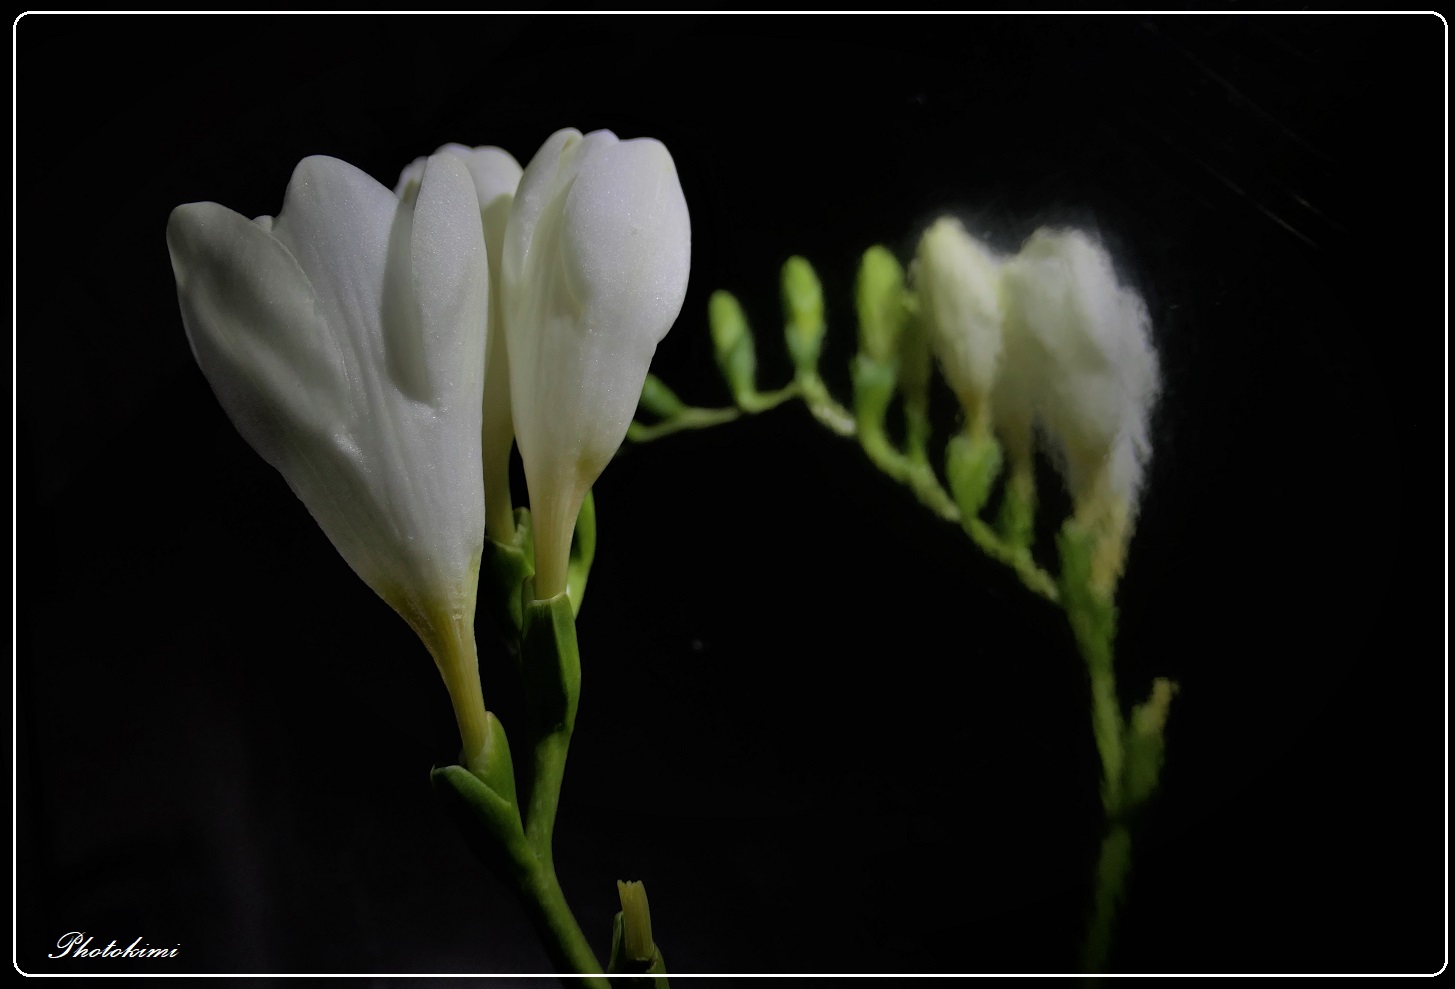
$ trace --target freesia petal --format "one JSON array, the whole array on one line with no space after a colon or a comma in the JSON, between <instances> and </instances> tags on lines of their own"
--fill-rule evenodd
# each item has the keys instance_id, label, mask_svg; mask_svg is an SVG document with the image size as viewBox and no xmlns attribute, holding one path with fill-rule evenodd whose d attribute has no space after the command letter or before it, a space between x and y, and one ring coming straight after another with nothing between
<instances>
[{"instance_id":1,"label":"freesia petal","mask_svg":"<svg viewBox=\"0 0 1455 989\"><path fill-rule=\"evenodd\" d=\"M343 161L319 155L302 160L293 173L282 209L274 222L273 235L293 253L309 280L331 327L347 326L360 331L354 345L382 353L382 298L391 232L399 203L392 193L366 173Z\"/></svg>"},{"instance_id":2,"label":"freesia petal","mask_svg":"<svg viewBox=\"0 0 1455 989\"><path fill-rule=\"evenodd\" d=\"M585 136L566 129L548 138L522 176L504 239L503 282L515 432L527 475L537 542L538 590L548 595L562 589L564 560L580 501L623 440L656 346L677 317L685 294L690 257L690 222L675 168L667 151L656 141L621 142L607 130Z\"/></svg>"},{"instance_id":3,"label":"freesia petal","mask_svg":"<svg viewBox=\"0 0 1455 989\"><path fill-rule=\"evenodd\" d=\"M424 173L425 164L428 159L425 155L416 158L402 170L394 189L395 196L402 201L412 203L417 195Z\"/></svg>"},{"instance_id":4,"label":"freesia petal","mask_svg":"<svg viewBox=\"0 0 1455 989\"><path fill-rule=\"evenodd\" d=\"M438 154L429 159L413 212L412 233L412 263L413 289L419 313L419 336L430 385L430 399L439 408L453 410L469 404L471 409L459 416L450 415L449 420L473 432L478 432L479 396L484 376L488 311L489 281L486 249L474 184L465 163L452 154Z\"/></svg>"},{"instance_id":5,"label":"freesia petal","mask_svg":"<svg viewBox=\"0 0 1455 989\"><path fill-rule=\"evenodd\" d=\"M184 323L193 353L227 414L250 445L281 473L352 568L377 591L386 580L389 566L370 545L374 534L390 528L354 484L363 458L352 425L357 417L349 384L360 376L355 355L330 331L308 279L290 252L261 225L211 202L177 207L168 225L168 239Z\"/></svg>"},{"instance_id":6,"label":"freesia petal","mask_svg":"<svg viewBox=\"0 0 1455 989\"><path fill-rule=\"evenodd\" d=\"M568 167L574 150L583 139L580 132L572 128L564 128L550 135L524 170L516 191L506 229L502 255L502 278L507 284L519 282L536 233L536 228L549 199L562 193L556 179L564 164Z\"/></svg>"},{"instance_id":7,"label":"freesia petal","mask_svg":"<svg viewBox=\"0 0 1455 989\"><path fill-rule=\"evenodd\" d=\"M1000 263L986 247L968 233L957 219L941 218L923 235L918 250L917 283L926 324L930 327L933 345L947 380L968 411L989 396L998 371L1002 345L1002 311L1000 297Z\"/></svg>"},{"instance_id":8,"label":"freesia petal","mask_svg":"<svg viewBox=\"0 0 1455 989\"><path fill-rule=\"evenodd\" d=\"M513 157L501 149L489 146L472 149L450 144L446 147L465 161L475 185L490 265L490 310L485 384L481 428L482 467L486 488L487 522L494 537L509 542L515 524L510 512L509 477L510 453L514 438L507 342L503 318L502 257L505 231L523 169Z\"/></svg>"},{"instance_id":9,"label":"freesia petal","mask_svg":"<svg viewBox=\"0 0 1455 989\"><path fill-rule=\"evenodd\" d=\"M492 254L496 253L503 238L510 205L514 198L523 173L522 168L513 156L499 147L485 146L471 149L460 145L445 145L437 153L451 153L465 162L473 179L486 231L487 245ZM503 199L504 211L496 208Z\"/></svg>"},{"instance_id":10,"label":"freesia petal","mask_svg":"<svg viewBox=\"0 0 1455 989\"><path fill-rule=\"evenodd\" d=\"M1134 505L1150 450L1149 421L1159 384L1156 352L1152 346L1149 312L1136 292L1120 284L1109 254L1081 231L1037 230L1005 273L1007 296L1027 352L1041 369L1037 411L1074 492L1083 489L1104 466L1112 491Z\"/></svg>"},{"instance_id":11,"label":"freesia petal","mask_svg":"<svg viewBox=\"0 0 1455 989\"><path fill-rule=\"evenodd\" d=\"M261 225L215 203L193 203L174 209L166 233L185 327L194 355L224 408L246 440L267 462L279 469L294 459L293 443L301 433L314 442L331 436L347 410L347 395L337 386L348 377L347 356L329 334L307 279L291 253Z\"/></svg>"}]
</instances>

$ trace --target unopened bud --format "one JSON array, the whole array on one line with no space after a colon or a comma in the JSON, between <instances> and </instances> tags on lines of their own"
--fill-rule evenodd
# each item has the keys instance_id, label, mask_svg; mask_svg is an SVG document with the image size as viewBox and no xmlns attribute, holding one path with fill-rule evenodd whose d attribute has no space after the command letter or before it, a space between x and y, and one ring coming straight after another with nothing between
<instances>
[{"instance_id":1,"label":"unopened bud","mask_svg":"<svg viewBox=\"0 0 1455 989\"><path fill-rule=\"evenodd\" d=\"M719 290L709 298L709 326L720 371L739 405L749 403L756 394L756 360L753 336L745 315L738 301L731 293Z\"/></svg>"},{"instance_id":2,"label":"unopened bud","mask_svg":"<svg viewBox=\"0 0 1455 989\"><path fill-rule=\"evenodd\" d=\"M876 245L864 253L856 283L856 303L859 326L860 351L882 365L896 361L898 344L906 321L904 270L892 253L882 246Z\"/></svg>"},{"instance_id":3,"label":"unopened bud","mask_svg":"<svg viewBox=\"0 0 1455 989\"><path fill-rule=\"evenodd\" d=\"M802 256L794 256L787 261L782 269L781 288L786 326L785 330L788 349L798 371L816 373L825 329L822 287L810 263Z\"/></svg>"}]
</instances>

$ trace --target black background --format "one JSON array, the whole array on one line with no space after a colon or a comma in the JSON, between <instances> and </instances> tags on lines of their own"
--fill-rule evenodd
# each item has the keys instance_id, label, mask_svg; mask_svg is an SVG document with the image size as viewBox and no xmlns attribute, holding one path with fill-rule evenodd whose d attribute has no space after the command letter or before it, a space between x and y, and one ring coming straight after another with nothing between
<instances>
[{"instance_id":1,"label":"black background","mask_svg":"<svg viewBox=\"0 0 1455 989\"><path fill-rule=\"evenodd\" d=\"M709 292L736 291L756 325L764 386L789 376L777 329L776 270L791 252L809 256L823 276L830 318L825 377L846 400L856 258L875 241L907 255L925 222L947 210L1008 250L1043 222L1096 227L1149 298L1165 374L1149 488L1121 596L1120 684L1128 705L1160 674L1179 680L1162 795L1140 840L1114 967L1138 972L1434 971L1444 965L1443 324L1444 25L1435 17L534 18L29 18L18 24L18 964L30 972L124 969L128 962L44 958L65 931L182 948L177 959L130 964L170 972L532 972L547 963L508 891L470 857L430 796L426 771L458 746L446 693L413 633L350 572L282 481L237 436L190 358L178 313L163 228L173 205L213 199L248 215L277 212L293 164L315 152L346 159L391 185L403 164L447 141L501 144L522 161L558 126L660 137L674 154L693 217L693 270L686 305L653 368L692 402L724 404L704 325ZM585 683L557 832L557 868L584 929L604 958L618 877L646 881L658 940L673 972L1069 971L1075 967L1101 822L1085 680L1064 621L797 408L623 452L597 485L600 549L579 627ZM504 654L481 620L485 696L509 728L521 707ZM941 434L953 427L953 401L939 395Z\"/></svg>"}]
</instances>

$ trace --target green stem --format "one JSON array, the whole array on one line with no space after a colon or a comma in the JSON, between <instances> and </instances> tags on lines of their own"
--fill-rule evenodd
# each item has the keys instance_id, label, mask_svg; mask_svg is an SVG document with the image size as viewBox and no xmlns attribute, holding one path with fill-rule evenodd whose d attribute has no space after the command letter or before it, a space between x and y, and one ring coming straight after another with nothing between
<instances>
[{"instance_id":1,"label":"green stem","mask_svg":"<svg viewBox=\"0 0 1455 989\"><path fill-rule=\"evenodd\" d=\"M764 393L755 392L741 394L735 397L739 407L744 413L755 414L768 411L800 395L800 389L796 381L772 392Z\"/></svg>"},{"instance_id":2,"label":"green stem","mask_svg":"<svg viewBox=\"0 0 1455 989\"><path fill-rule=\"evenodd\" d=\"M920 502L946 521L959 525L961 517L958 506L944 489L928 462L909 456L910 465L906 480Z\"/></svg>"},{"instance_id":3,"label":"green stem","mask_svg":"<svg viewBox=\"0 0 1455 989\"><path fill-rule=\"evenodd\" d=\"M547 861L522 871L517 878L521 893L532 914L532 920L543 934L554 964L561 970L579 974L581 984L596 989L609 989L610 983L602 974L603 969L571 912L552 865Z\"/></svg>"},{"instance_id":4,"label":"green stem","mask_svg":"<svg viewBox=\"0 0 1455 989\"><path fill-rule=\"evenodd\" d=\"M1034 593L1054 603L1059 602L1061 595L1055 580L1035 563L1028 550L1012 546L1001 539L991 527L979 519L972 519L964 525L964 530L974 543L987 555L1014 570L1024 585Z\"/></svg>"},{"instance_id":5,"label":"green stem","mask_svg":"<svg viewBox=\"0 0 1455 989\"><path fill-rule=\"evenodd\" d=\"M742 413L736 408L709 409L687 408L675 416L649 426L635 421L628 426L627 438L634 442L648 442L685 430L709 428L727 423L738 419Z\"/></svg>"},{"instance_id":6,"label":"green stem","mask_svg":"<svg viewBox=\"0 0 1455 989\"><path fill-rule=\"evenodd\" d=\"M534 855L548 868L553 868L552 840L571 731L567 728L546 734L537 741L532 752L532 780L525 827L526 839Z\"/></svg>"},{"instance_id":7,"label":"green stem","mask_svg":"<svg viewBox=\"0 0 1455 989\"><path fill-rule=\"evenodd\" d=\"M1083 954L1084 971L1091 974L1104 972L1108 965L1117 913L1125 893L1125 886L1131 863L1131 841L1130 830L1126 824L1118 822L1111 826L1101 845L1097 869L1097 880L1093 913Z\"/></svg>"},{"instance_id":8,"label":"green stem","mask_svg":"<svg viewBox=\"0 0 1455 989\"><path fill-rule=\"evenodd\" d=\"M825 426L842 437L855 437L857 432L855 419L853 415L833 398L822 379L816 372L800 370L796 377L796 383L811 413Z\"/></svg>"}]
</instances>

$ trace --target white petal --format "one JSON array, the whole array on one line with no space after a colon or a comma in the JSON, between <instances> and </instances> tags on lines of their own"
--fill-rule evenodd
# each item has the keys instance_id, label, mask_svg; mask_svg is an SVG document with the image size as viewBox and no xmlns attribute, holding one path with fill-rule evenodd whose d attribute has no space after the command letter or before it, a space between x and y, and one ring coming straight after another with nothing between
<instances>
[{"instance_id":1,"label":"white petal","mask_svg":"<svg viewBox=\"0 0 1455 989\"><path fill-rule=\"evenodd\" d=\"M396 197L404 202L413 203L418 193L420 182L422 181L427 157L422 156L415 159L403 169L396 183L394 191Z\"/></svg>"},{"instance_id":2,"label":"white petal","mask_svg":"<svg viewBox=\"0 0 1455 989\"><path fill-rule=\"evenodd\" d=\"M502 528L495 530L503 537L514 524L508 517L509 494L508 477L510 451L514 436L511 409L507 348L501 312L504 297L500 284L504 235L515 193L522 175L522 168L508 152L493 146L472 148L456 143L442 145L435 154L455 157L465 164L475 188L488 257L490 278L484 390L480 435L482 466L485 477L487 505L506 514ZM417 196L425 171L425 158L419 158L401 173L398 188L402 195Z\"/></svg>"},{"instance_id":3,"label":"white petal","mask_svg":"<svg viewBox=\"0 0 1455 989\"><path fill-rule=\"evenodd\" d=\"M546 140L527 166L518 184L507 225L502 253L502 277L508 283L519 281L535 235L535 229L550 197L562 191L556 181L564 160L566 165L574 155L573 149L584 139L578 130L566 128L554 133ZM569 188L569 173L564 177Z\"/></svg>"},{"instance_id":4,"label":"white petal","mask_svg":"<svg viewBox=\"0 0 1455 989\"><path fill-rule=\"evenodd\" d=\"M947 217L939 220L924 233L917 252L916 286L932 342L948 382L969 411L990 394L998 370L1002 345L1002 310L1000 298L1000 263L984 245L969 235L959 221Z\"/></svg>"},{"instance_id":5,"label":"white petal","mask_svg":"<svg viewBox=\"0 0 1455 989\"><path fill-rule=\"evenodd\" d=\"M495 238L503 238L505 221L523 173L521 166L509 153L497 147L483 146L473 149L458 145L446 145L440 149L440 153L448 152L465 161L474 182L482 216L492 216L492 209L500 200L504 199L505 211L499 211L498 229L492 230L492 222L487 220L486 241L494 252L499 241Z\"/></svg>"},{"instance_id":6,"label":"white petal","mask_svg":"<svg viewBox=\"0 0 1455 989\"><path fill-rule=\"evenodd\" d=\"M503 291L501 285L502 252L506 226L523 170L513 157L499 148L485 147L471 149L449 146L450 150L464 160L474 181L489 256L491 285L488 349L481 430L482 464L485 477L487 510L501 513L504 517L498 520L487 517L493 532L503 538L514 526L506 508L510 503L508 474L511 448L514 440L507 341L503 320Z\"/></svg>"},{"instance_id":7,"label":"white petal","mask_svg":"<svg viewBox=\"0 0 1455 989\"><path fill-rule=\"evenodd\" d=\"M574 131L560 131L547 140L522 177L506 234L503 276L515 430L526 470L538 540L538 561L547 593L556 569L553 560L564 553L581 499L623 441L656 346L680 313L690 264L690 221L674 165L664 146L650 140L623 142L604 130L582 138Z\"/></svg>"},{"instance_id":8,"label":"white petal","mask_svg":"<svg viewBox=\"0 0 1455 989\"><path fill-rule=\"evenodd\" d=\"M486 249L474 184L464 163L449 153L429 158L413 213L411 253L413 287L420 320L419 335L425 367L430 383L429 398L438 409L451 410L468 404L476 406L484 375L489 285ZM460 425L479 429L468 412L469 420Z\"/></svg>"},{"instance_id":9,"label":"white petal","mask_svg":"<svg viewBox=\"0 0 1455 989\"><path fill-rule=\"evenodd\" d=\"M370 350L383 348L381 316L390 236L399 202L390 191L361 170L336 159L319 156L304 159L293 171L283 206L273 225L273 235L291 251L307 276L331 327L349 327L358 347Z\"/></svg>"},{"instance_id":10,"label":"white petal","mask_svg":"<svg viewBox=\"0 0 1455 989\"><path fill-rule=\"evenodd\" d=\"M327 444L349 412L348 393L340 384L348 379L347 356L334 340L318 308L309 281L289 251L263 227L215 203L195 203L176 208L169 219L167 236L184 324L193 353L223 407L244 437L264 459L279 470L307 458L310 445Z\"/></svg>"},{"instance_id":11,"label":"white petal","mask_svg":"<svg viewBox=\"0 0 1455 989\"><path fill-rule=\"evenodd\" d=\"M1120 284L1109 256L1100 245L1080 231L1037 231L1006 271L1006 289L1013 320L1025 334L1026 353L1041 369L1036 407L1074 493L1084 488L1104 465L1113 491L1134 504L1149 452L1149 419L1158 388L1157 358L1151 342L1149 313L1136 292Z\"/></svg>"},{"instance_id":12,"label":"white petal","mask_svg":"<svg viewBox=\"0 0 1455 989\"><path fill-rule=\"evenodd\" d=\"M488 275L473 185L464 166L452 160L424 169L419 216L366 174L334 159L314 158L299 164L272 230L210 203L180 207L168 231L184 317L199 362L240 431L284 476L340 552L364 580L429 638L431 615L471 609L482 531L478 433Z\"/></svg>"},{"instance_id":13,"label":"white petal","mask_svg":"<svg viewBox=\"0 0 1455 989\"><path fill-rule=\"evenodd\" d=\"M379 515L358 476L364 456L353 430L356 413L351 385L361 374L354 353L342 344L326 320L306 276L290 252L260 225L214 203L198 203L176 208L168 225L168 239L184 322L195 357L227 414L254 449L280 472L351 566L376 592L391 581L391 563L372 547L377 534L392 527Z\"/></svg>"}]
</instances>

